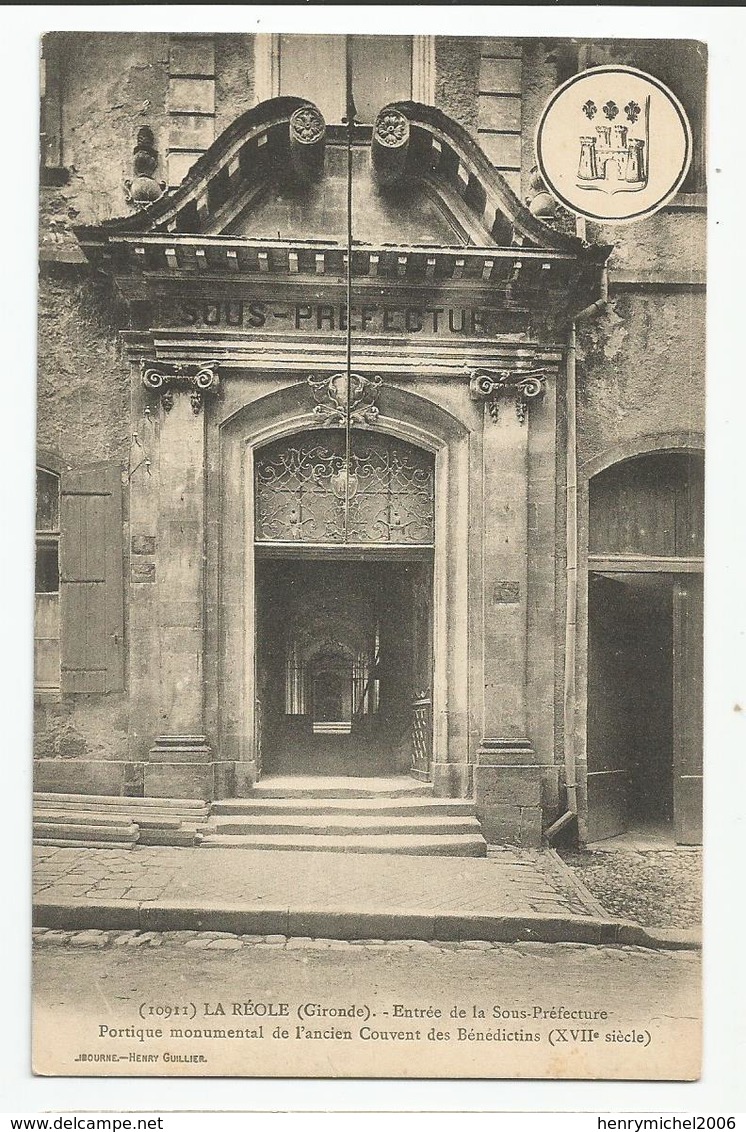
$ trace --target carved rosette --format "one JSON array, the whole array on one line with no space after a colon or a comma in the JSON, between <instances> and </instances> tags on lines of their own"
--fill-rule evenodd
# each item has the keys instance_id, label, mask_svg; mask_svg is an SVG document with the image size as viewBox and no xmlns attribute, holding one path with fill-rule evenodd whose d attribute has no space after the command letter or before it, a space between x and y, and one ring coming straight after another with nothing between
<instances>
[{"instance_id":1,"label":"carved rosette","mask_svg":"<svg viewBox=\"0 0 746 1132\"><path fill-rule=\"evenodd\" d=\"M470 380L470 394L473 400L486 403L492 420L497 422L499 413L499 399L502 394L512 394L515 400L516 413L520 423L524 422L528 406L531 401L543 395L546 384L546 375L544 370L519 371L511 370L475 369L466 367Z\"/></svg>"},{"instance_id":2,"label":"carved rosette","mask_svg":"<svg viewBox=\"0 0 746 1132\"><path fill-rule=\"evenodd\" d=\"M352 373L349 379L349 393L347 374L341 373L328 378L319 380L309 376L308 382L316 402L314 413L321 423L345 426L349 417L350 424L362 424L373 425L377 422L379 410L375 403L383 380L378 376L368 378Z\"/></svg>"},{"instance_id":3,"label":"carved rosette","mask_svg":"<svg viewBox=\"0 0 746 1132\"><path fill-rule=\"evenodd\" d=\"M290 163L294 179L302 184L318 180L323 175L326 132L326 124L320 111L312 104L305 104L296 109L289 119Z\"/></svg>"},{"instance_id":4,"label":"carved rosette","mask_svg":"<svg viewBox=\"0 0 746 1132\"><path fill-rule=\"evenodd\" d=\"M374 135L377 142L382 145L389 148L401 147L408 142L410 130L408 119L401 112L392 107L385 107L379 114L376 120L374 128Z\"/></svg>"},{"instance_id":5,"label":"carved rosette","mask_svg":"<svg viewBox=\"0 0 746 1132\"><path fill-rule=\"evenodd\" d=\"M142 358L140 365L142 383L149 392L159 396L165 412L169 412L173 408L175 392L188 392L194 414L198 415L201 411L205 394L217 392L220 383L217 368L218 362L198 363L149 362Z\"/></svg>"},{"instance_id":6,"label":"carved rosette","mask_svg":"<svg viewBox=\"0 0 746 1132\"><path fill-rule=\"evenodd\" d=\"M379 184L386 186L394 183L404 177L410 138L410 123L406 116L394 106L386 106L379 112L374 125L371 146L371 152L374 171Z\"/></svg>"},{"instance_id":7,"label":"carved rosette","mask_svg":"<svg viewBox=\"0 0 746 1132\"><path fill-rule=\"evenodd\" d=\"M324 120L319 110L313 104L307 104L297 109L290 117L290 127L291 137L306 145L312 145L321 141L324 137L326 129Z\"/></svg>"}]
</instances>

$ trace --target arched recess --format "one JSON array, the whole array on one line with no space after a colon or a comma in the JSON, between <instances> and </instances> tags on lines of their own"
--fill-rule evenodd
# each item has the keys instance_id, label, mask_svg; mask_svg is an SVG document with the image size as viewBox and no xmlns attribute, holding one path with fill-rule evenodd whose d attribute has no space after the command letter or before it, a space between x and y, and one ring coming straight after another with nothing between
<instances>
[{"instance_id":1,"label":"arched recess","mask_svg":"<svg viewBox=\"0 0 746 1132\"><path fill-rule=\"evenodd\" d=\"M576 722L581 840L592 841L638 828L683 843L697 843L701 837L701 705L702 697L703 435L695 431L652 434L613 447L582 465L579 487L578 654ZM655 752L647 762L641 752Z\"/></svg>"},{"instance_id":2,"label":"arched recess","mask_svg":"<svg viewBox=\"0 0 746 1132\"><path fill-rule=\"evenodd\" d=\"M408 391L387 386L380 397L381 412L373 431L403 440L433 455L435 468L435 534L433 580L433 746L432 779L436 793L462 795L469 789L469 656L480 647L469 636L469 432L465 425L435 403ZM256 755L260 725L256 709L256 608L254 598L256 582L254 472L258 451L273 441L323 427L309 405L308 385L304 382L275 391L242 407L220 426L221 530L219 553L221 584L219 611L220 670L218 676L220 748L234 764L235 790L239 795L247 790L260 772Z\"/></svg>"}]
</instances>

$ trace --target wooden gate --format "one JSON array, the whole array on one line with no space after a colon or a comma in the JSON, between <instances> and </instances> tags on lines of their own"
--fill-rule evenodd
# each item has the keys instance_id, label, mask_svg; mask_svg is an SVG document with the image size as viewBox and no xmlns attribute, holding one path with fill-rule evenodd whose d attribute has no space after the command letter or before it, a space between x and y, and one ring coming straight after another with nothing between
<instances>
[{"instance_id":1,"label":"wooden gate","mask_svg":"<svg viewBox=\"0 0 746 1132\"><path fill-rule=\"evenodd\" d=\"M431 771L432 753L432 702L429 696L413 700L412 707L412 774L422 780L429 780Z\"/></svg>"}]
</instances>

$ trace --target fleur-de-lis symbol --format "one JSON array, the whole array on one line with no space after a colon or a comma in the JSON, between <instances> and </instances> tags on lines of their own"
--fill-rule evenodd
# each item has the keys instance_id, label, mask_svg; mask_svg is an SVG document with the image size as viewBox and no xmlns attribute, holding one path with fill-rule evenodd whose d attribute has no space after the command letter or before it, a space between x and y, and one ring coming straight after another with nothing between
<instances>
[{"instance_id":1,"label":"fleur-de-lis symbol","mask_svg":"<svg viewBox=\"0 0 746 1132\"><path fill-rule=\"evenodd\" d=\"M588 99L582 108L583 111L590 121L594 117L597 111L597 108L594 102L590 99Z\"/></svg>"},{"instance_id":2,"label":"fleur-de-lis symbol","mask_svg":"<svg viewBox=\"0 0 746 1132\"><path fill-rule=\"evenodd\" d=\"M632 99L624 108L628 120L633 124L637 121L641 111L641 107Z\"/></svg>"},{"instance_id":3,"label":"fleur-de-lis symbol","mask_svg":"<svg viewBox=\"0 0 746 1132\"><path fill-rule=\"evenodd\" d=\"M610 122L619 114L619 108L613 100L609 100L603 107L603 113Z\"/></svg>"}]
</instances>

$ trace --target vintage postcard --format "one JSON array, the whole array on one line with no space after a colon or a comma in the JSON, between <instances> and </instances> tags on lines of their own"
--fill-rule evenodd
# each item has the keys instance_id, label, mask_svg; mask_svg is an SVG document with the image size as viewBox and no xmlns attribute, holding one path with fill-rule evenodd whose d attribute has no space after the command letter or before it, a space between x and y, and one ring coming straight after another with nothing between
<instances>
[{"instance_id":1,"label":"vintage postcard","mask_svg":"<svg viewBox=\"0 0 746 1132\"><path fill-rule=\"evenodd\" d=\"M694 40L318 34L48 32L42 45L35 641L33 1068L38 1075L103 1076L696 1079L700 1071L706 135L707 45Z\"/></svg>"}]
</instances>

